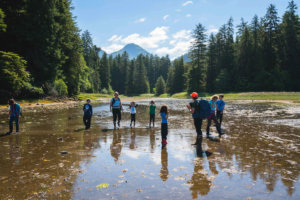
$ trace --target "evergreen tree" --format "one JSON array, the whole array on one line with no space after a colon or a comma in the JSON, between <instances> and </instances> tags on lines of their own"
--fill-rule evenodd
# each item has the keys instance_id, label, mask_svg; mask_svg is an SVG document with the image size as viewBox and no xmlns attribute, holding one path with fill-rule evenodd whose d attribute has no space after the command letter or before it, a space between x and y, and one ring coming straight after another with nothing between
<instances>
[{"instance_id":1,"label":"evergreen tree","mask_svg":"<svg viewBox=\"0 0 300 200\"><path fill-rule=\"evenodd\" d=\"M136 60L136 69L134 74L134 78L135 92L137 94L149 93L150 91L149 83L147 79L146 72L143 60L143 55L139 55Z\"/></svg>"},{"instance_id":2,"label":"evergreen tree","mask_svg":"<svg viewBox=\"0 0 300 200\"><path fill-rule=\"evenodd\" d=\"M206 78L206 91L208 92L212 92L216 91L216 88L215 83L218 71L217 70L217 62L218 58L216 38L214 35L215 34L211 34L209 39L209 43L207 55L208 59L207 71Z\"/></svg>"},{"instance_id":3,"label":"evergreen tree","mask_svg":"<svg viewBox=\"0 0 300 200\"><path fill-rule=\"evenodd\" d=\"M102 88L103 89L110 90L108 89L112 86L110 86L110 67L107 57L107 55L104 51L104 55L103 53L100 63L100 72Z\"/></svg>"},{"instance_id":4,"label":"evergreen tree","mask_svg":"<svg viewBox=\"0 0 300 200\"><path fill-rule=\"evenodd\" d=\"M156 95L158 96L165 93L166 91L166 84L163 77L161 76L157 79L156 86Z\"/></svg>"},{"instance_id":5,"label":"evergreen tree","mask_svg":"<svg viewBox=\"0 0 300 200\"><path fill-rule=\"evenodd\" d=\"M198 24L193 32L193 38L194 40L191 47L190 52L190 56L192 64L192 68L188 70L187 79L187 89L189 92L196 91L203 91L205 87L205 79L204 75L205 71L206 47L206 36L205 32L206 30L202 24Z\"/></svg>"},{"instance_id":6,"label":"evergreen tree","mask_svg":"<svg viewBox=\"0 0 300 200\"><path fill-rule=\"evenodd\" d=\"M124 92L128 95L136 94L135 89L134 79L135 69L135 61L133 58L130 62L128 69L127 77L126 82L126 92Z\"/></svg>"},{"instance_id":7,"label":"evergreen tree","mask_svg":"<svg viewBox=\"0 0 300 200\"><path fill-rule=\"evenodd\" d=\"M184 69L184 65L183 56L182 56L177 60L175 60L173 64L174 64L174 72L173 79L174 83L173 84L173 88L172 93L176 93L184 91L185 84Z\"/></svg>"},{"instance_id":8,"label":"evergreen tree","mask_svg":"<svg viewBox=\"0 0 300 200\"><path fill-rule=\"evenodd\" d=\"M300 71L300 61L299 57L300 53L300 24L299 17L296 12L297 11L297 7L294 1L293 0L289 2L288 6L288 10L284 13L283 20L281 26L282 34L284 42L284 48L283 46L284 51L283 66L282 68L288 71L290 78L287 87L288 90L295 91L299 91L300 89L300 81L299 77Z\"/></svg>"}]
</instances>

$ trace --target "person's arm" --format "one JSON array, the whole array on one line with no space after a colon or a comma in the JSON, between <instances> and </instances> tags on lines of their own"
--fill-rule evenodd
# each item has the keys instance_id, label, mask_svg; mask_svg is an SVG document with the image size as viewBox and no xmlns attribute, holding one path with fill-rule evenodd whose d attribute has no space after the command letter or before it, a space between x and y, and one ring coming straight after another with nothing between
<instances>
[{"instance_id":1,"label":"person's arm","mask_svg":"<svg viewBox=\"0 0 300 200\"><path fill-rule=\"evenodd\" d=\"M9 109L9 114L8 119L10 119L11 113L11 109Z\"/></svg>"},{"instance_id":2,"label":"person's arm","mask_svg":"<svg viewBox=\"0 0 300 200\"><path fill-rule=\"evenodd\" d=\"M192 106L191 108L191 105L187 104L186 106L191 113L193 114L195 110Z\"/></svg>"},{"instance_id":3,"label":"person's arm","mask_svg":"<svg viewBox=\"0 0 300 200\"><path fill-rule=\"evenodd\" d=\"M112 110L112 99L110 102L110 113Z\"/></svg>"},{"instance_id":4,"label":"person's arm","mask_svg":"<svg viewBox=\"0 0 300 200\"><path fill-rule=\"evenodd\" d=\"M93 115L93 109L91 104L90 107L91 115Z\"/></svg>"},{"instance_id":5,"label":"person's arm","mask_svg":"<svg viewBox=\"0 0 300 200\"><path fill-rule=\"evenodd\" d=\"M21 107L19 106L20 117L21 116L23 116Z\"/></svg>"},{"instance_id":6,"label":"person's arm","mask_svg":"<svg viewBox=\"0 0 300 200\"><path fill-rule=\"evenodd\" d=\"M165 119L168 120L168 113L166 113Z\"/></svg>"},{"instance_id":7,"label":"person's arm","mask_svg":"<svg viewBox=\"0 0 300 200\"><path fill-rule=\"evenodd\" d=\"M120 107L123 112L123 107L120 99Z\"/></svg>"}]
</instances>

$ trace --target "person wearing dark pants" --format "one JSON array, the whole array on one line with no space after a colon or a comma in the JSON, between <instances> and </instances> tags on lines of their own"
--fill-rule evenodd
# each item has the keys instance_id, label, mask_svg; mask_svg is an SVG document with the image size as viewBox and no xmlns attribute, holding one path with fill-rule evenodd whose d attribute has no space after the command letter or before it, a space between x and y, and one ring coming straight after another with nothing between
<instances>
[{"instance_id":1,"label":"person wearing dark pants","mask_svg":"<svg viewBox=\"0 0 300 200\"><path fill-rule=\"evenodd\" d=\"M20 105L16 103L14 99L10 99L9 102L10 107L9 114L9 132L7 132L7 134L11 134L13 130L13 122L15 122L16 126L16 132L19 132L19 117L22 116L22 113Z\"/></svg>"},{"instance_id":2,"label":"person wearing dark pants","mask_svg":"<svg viewBox=\"0 0 300 200\"><path fill-rule=\"evenodd\" d=\"M164 104L161 108L160 112L161 118L162 119L161 122L161 130L162 144L162 148L163 148L169 143L167 143L168 127L168 107L165 105Z\"/></svg>"},{"instance_id":3,"label":"person wearing dark pants","mask_svg":"<svg viewBox=\"0 0 300 200\"><path fill-rule=\"evenodd\" d=\"M90 104L91 100L89 99L87 99L87 103L85 105L84 103L83 109L84 113L83 120L85 127L86 130L90 128L91 124L91 119L93 114L93 110L91 105Z\"/></svg>"},{"instance_id":4,"label":"person wearing dark pants","mask_svg":"<svg viewBox=\"0 0 300 200\"><path fill-rule=\"evenodd\" d=\"M217 131L219 135L220 138L222 134L221 131L219 122L218 122L215 114L216 106L216 102L218 98L218 96L214 95L209 102L211 109L211 114L208 118L206 130L207 131L206 135L207 133L207 138L211 137L210 136L210 132L209 134L210 130L211 122L213 120L215 122Z\"/></svg>"},{"instance_id":5,"label":"person wearing dark pants","mask_svg":"<svg viewBox=\"0 0 300 200\"><path fill-rule=\"evenodd\" d=\"M219 99L216 103L217 107L216 110L217 108L217 115L216 117L219 122L221 128L221 126L223 117L223 113L225 108L225 102L223 100L224 96L222 93L220 96L219 94Z\"/></svg>"},{"instance_id":6,"label":"person wearing dark pants","mask_svg":"<svg viewBox=\"0 0 300 200\"><path fill-rule=\"evenodd\" d=\"M121 115L122 105L121 101L119 97L119 93L117 92L115 92L113 97L110 102L110 111L111 111L113 115L113 119L114 129L116 129L116 122L118 118L118 127L120 128Z\"/></svg>"},{"instance_id":7,"label":"person wearing dark pants","mask_svg":"<svg viewBox=\"0 0 300 200\"><path fill-rule=\"evenodd\" d=\"M191 96L193 101L188 104L187 107L192 114L193 120L194 120L194 124L197 134L196 142L192 145L196 145L201 144L202 140L202 130L201 132L202 124L202 119L199 114L200 112L200 105L197 99L198 99L198 93L194 92L189 96Z\"/></svg>"}]
</instances>

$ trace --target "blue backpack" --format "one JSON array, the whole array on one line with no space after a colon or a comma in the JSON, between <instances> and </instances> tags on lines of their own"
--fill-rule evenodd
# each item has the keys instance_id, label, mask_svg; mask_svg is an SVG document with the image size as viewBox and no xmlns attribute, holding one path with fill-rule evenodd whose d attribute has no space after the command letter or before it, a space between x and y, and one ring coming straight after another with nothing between
<instances>
[{"instance_id":1,"label":"blue backpack","mask_svg":"<svg viewBox=\"0 0 300 200\"><path fill-rule=\"evenodd\" d=\"M210 116L211 112L211 109L208 101L206 100L200 99L202 100L196 100L195 102L196 104L195 108L195 112L192 114L193 118L197 118L206 119Z\"/></svg>"}]
</instances>

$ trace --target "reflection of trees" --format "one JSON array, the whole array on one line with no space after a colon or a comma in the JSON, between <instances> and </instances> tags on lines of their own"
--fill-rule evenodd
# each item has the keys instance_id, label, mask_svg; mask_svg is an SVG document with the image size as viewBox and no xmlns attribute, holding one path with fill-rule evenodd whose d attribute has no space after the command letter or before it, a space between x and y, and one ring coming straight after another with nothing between
<instances>
[{"instance_id":1,"label":"reflection of trees","mask_svg":"<svg viewBox=\"0 0 300 200\"><path fill-rule=\"evenodd\" d=\"M161 164L160 179L161 177L162 181L166 181L168 178L169 173L168 168L168 155L167 148L163 148L161 151Z\"/></svg>"},{"instance_id":2,"label":"reflection of trees","mask_svg":"<svg viewBox=\"0 0 300 200\"><path fill-rule=\"evenodd\" d=\"M211 154L208 152L203 152L202 149L201 144L196 146L197 157L198 156L199 157L194 163L194 172L191 178L192 179L187 182L190 184L191 184L190 190L192 191L192 197L193 199L197 199L199 194L200 195L203 196L208 194L210 190L211 182L208 178L208 174L203 168L203 160L201 157L205 156L209 156Z\"/></svg>"},{"instance_id":3,"label":"reflection of trees","mask_svg":"<svg viewBox=\"0 0 300 200\"><path fill-rule=\"evenodd\" d=\"M271 127L254 121L243 121L243 119L239 119L239 121L234 121L235 126L230 127L230 131L233 135L238 133L238 136L233 137L225 143L221 143L218 150L222 155L222 161L217 161L221 169L230 168L235 161L239 167L237 168L243 172L249 171L253 180L261 179L265 184L267 190L271 192L274 191L277 181L281 178L282 183L287 187L287 195L293 195L294 191L294 184L298 179L300 172L300 166L294 163L299 163L299 155L297 151L291 150L287 150L288 146L288 141L294 140L293 144L300 140L291 136L296 130L292 129L282 128L279 126L275 126ZM259 134L265 132L273 134L270 136L266 136ZM253 127L254 126L259 127L259 132ZM227 174L231 177L231 172Z\"/></svg>"},{"instance_id":4,"label":"reflection of trees","mask_svg":"<svg viewBox=\"0 0 300 200\"><path fill-rule=\"evenodd\" d=\"M113 139L112 143L110 147L111 156L113 157L115 161L118 161L118 159L121 153L122 149L121 138L121 134L120 130L114 130L113 133Z\"/></svg>"}]
</instances>

